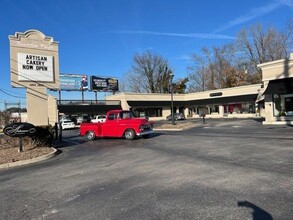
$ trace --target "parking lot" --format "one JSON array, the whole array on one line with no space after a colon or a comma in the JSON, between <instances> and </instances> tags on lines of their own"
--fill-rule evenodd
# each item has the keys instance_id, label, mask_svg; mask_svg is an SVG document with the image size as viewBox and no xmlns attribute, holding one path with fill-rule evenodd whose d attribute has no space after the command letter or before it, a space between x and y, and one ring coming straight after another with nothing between
<instances>
[{"instance_id":1,"label":"parking lot","mask_svg":"<svg viewBox=\"0 0 293 220\"><path fill-rule=\"evenodd\" d=\"M1 186L0 191L0 219L185 219L292 219L293 213L293 144L293 127L284 125L280 126L263 126L260 121L249 119L212 120L208 119L204 125L200 120L194 121L195 127L191 129L180 131L167 131L159 130L150 138L131 141L120 139L102 139L88 142L82 137L78 137L78 129L63 132L63 142L59 144L60 154L52 159L35 164L0 171Z\"/></svg>"}]
</instances>

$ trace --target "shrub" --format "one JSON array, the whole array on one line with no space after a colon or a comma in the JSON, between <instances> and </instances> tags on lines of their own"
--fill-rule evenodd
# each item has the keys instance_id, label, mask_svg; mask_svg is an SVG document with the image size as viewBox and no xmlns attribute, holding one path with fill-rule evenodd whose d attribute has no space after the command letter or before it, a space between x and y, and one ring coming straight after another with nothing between
<instances>
[{"instance_id":1,"label":"shrub","mask_svg":"<svg viewBox=\"0 0 293 220\"><path fill-rule=\"evenodd\" d=\"M31 137L32 142L32 146L33 145L37 147L51 147L53 142L54 135L54 131L51 125L47 125L49 126L36 126L37 131L35 135Z\"/></svg>"}]
</instances>

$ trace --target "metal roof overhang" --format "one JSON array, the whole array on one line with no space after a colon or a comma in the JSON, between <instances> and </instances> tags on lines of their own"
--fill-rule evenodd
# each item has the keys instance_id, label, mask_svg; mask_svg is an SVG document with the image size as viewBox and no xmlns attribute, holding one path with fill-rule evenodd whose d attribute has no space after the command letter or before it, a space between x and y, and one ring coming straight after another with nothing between
<instances>
[{"instance_id":1,"label":"metal roof overhang","mask_svg":"<svg viewBox=\"0 0 293 220\"><path fill-rule=\"evenodd\" d=\"M110 110L121 109L121 105L58 105L58 109L60 113L71 114L79 114L83 113L90 114L96 114L100 112L105 113Z\"/></svg>"},{"instance_id":2,"label":"metal roof overhang","mask_svg":"<svg viewBox=\"0 0 293 220\"><path fill-rule=\"evenodd\" d=\"M293 91L293 78L285 78L287 79L283 79L273 80L269 81L269 83L266 89L263 93L264 94L279 94L292 93Z\"/></svg>"}]
</instances>

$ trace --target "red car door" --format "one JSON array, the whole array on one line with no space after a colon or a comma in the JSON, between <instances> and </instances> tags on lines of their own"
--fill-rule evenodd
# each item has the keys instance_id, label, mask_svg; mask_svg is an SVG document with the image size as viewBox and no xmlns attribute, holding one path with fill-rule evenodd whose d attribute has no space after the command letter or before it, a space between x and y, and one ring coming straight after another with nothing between
<instances>
[{"instance_id":1,"label":"red car door","mask_svg":"<svg viewBox=\"0 0 293 220\"><path fill-rule=\"evenodd\" d=\"M110 114L109 114L107 119L105 123L103 123L103 136L114 137L120 136L121 130L120 132L119 118L119 114L117 113L112 113Z\"/></svg>"}]
</instances>

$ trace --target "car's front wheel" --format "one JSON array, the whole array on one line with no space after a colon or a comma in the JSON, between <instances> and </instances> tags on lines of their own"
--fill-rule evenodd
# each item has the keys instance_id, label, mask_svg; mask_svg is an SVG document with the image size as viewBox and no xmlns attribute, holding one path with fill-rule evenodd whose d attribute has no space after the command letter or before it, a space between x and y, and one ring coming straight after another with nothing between
<instances>
[{"instance_id":1,"label":"car's front wheel","mask_svg":"<svg viewBox=\"0 0 293 220\"><path fill-rule=\"evenodd\" d=\"M95 139L96 135L95 135L94 131L90 131L86 132L86 136L85 134L87 140L91 141Z\"/></svg>"},{"instance_id":2,"label":"car's front wheel","mask_svg":"<svg viewBox=\"0 0 293 220\"><path fill-rule=\"evenodd\" d=\"M135 137L135 133L133 129L127 129L124 134L125 138L128 140L133 140Z\"/></svg>"}]
</instances>

